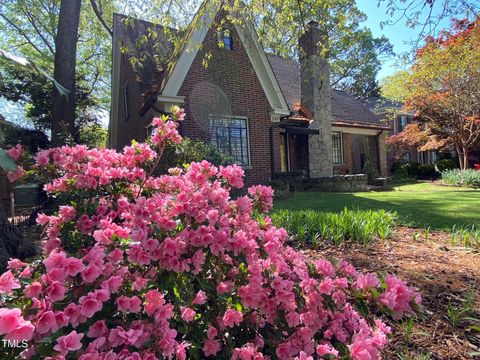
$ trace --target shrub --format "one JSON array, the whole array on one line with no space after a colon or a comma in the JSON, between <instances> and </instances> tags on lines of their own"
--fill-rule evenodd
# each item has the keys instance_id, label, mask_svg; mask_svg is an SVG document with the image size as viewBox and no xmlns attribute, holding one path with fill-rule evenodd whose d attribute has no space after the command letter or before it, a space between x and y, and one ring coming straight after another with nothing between
<instances>
[{"instance_id":1,"label":"shrub","mask_svg":"<svg viewBox=\"0 0 480 360\"><path fill-rule=\"evenodd\" d=\"M449 170L442 172L441 176L441 180L443 183L457 186L477 188L480 187L480 172L472 169L465 170L455 169L453 170Z\"/></svg>"},{"instance_id":2,"label":"shrub","mask_svg":"<svg viewBox=\"0 0 480 360\"><path fill-rule=\"evenodd\" d=\"M231 157L222 153L216 146L199 140L195 140L188 138L183 138L179 144L168 144L162 155L162 162L159 164L161 173L166 173L170 167L184 167L193 162L201 162L202 160L206 160L212 164L217 166L221 165L225 166L234 163L234 159Z\"/></svg>"},{"instance_id":3,"label":"shrub","mask_svg":"<svg viewBox=\"0 0 480 360\"><path fill-rule=\"evenodd\" d=\"M415 178L418 176L418 171L419 173L420 166L422 166L419 162L411 161L413 162L408 162L404 164L403 168L406 169L409 176Z\"/></svg>"},{"instance_id":4,"label":"shrub","mask_svg":"<svg viewBox=\"0 0 480 360\"><path fill-rule=\"evenodd\" d=\"M270 185L274 191L275 199L279 199L283 198L287 196L289 192L289 186L284 180L280 179L276 179L272 180Z\"/></svg>"},{"instance_id":5,"label":"shrub","mask_svg":"<svg viewBox=\"0 0 480 360\"><path fill-rule=\"evenodd\" d=\"M54 214L39 214L37 222L44 227L43 256L29 264L11 259L8 271L0 276L0 291L2 298L0 333L5 340L29 340L29 347L23 351L22 357L65 359L187 359L211 358L226 359L305 358L314 354L375 359L386 342L390 329L368 311L382 311L397 318L412 311L420 302L420 296L402 281L391 275L360 274L345 261L333 263L323 259L312 260L284 245L287 231L273 226L265 213L272 204L272 190L264 185L248 188L248 195L231 199L229 193L232 187L243 187L243 170L236 165L218 168L205 161L190 164L187 169L171 169L169 175L154 177L155 167L166 144L181 142L174 122L164 116L152 121L156 128L147 143L128 146L121 153L108 149L89 149L85 146L65 147L42 151L37 154L35 173L47 179L46 191L61 203ZM14 358L18 350L1 347L0 358ZM18 178L23 172L20 167L11 177ZM182 117L183 113L175 108L174 116Z\"/></svg>"},{"instance_id":6,"label":"shrub","mask_svg":"<svg viewBox=\"0 0 480 360\"><path fill-rule=\"evenodd\" d=\"M320 240L327 241L337 245L347 240L361 243L365 245L371 242L376 238L385 239L390 236L395 225L397 215L383 210L376 211L370 210L350 210L345 208L341 213L331 213L319 212L311 210L282 210L275 212L271 215L272 223L276 226L285 228L288 233L292 235L296 244L302 246L317 245Z\"/></svg>"},{"instance_id":7,"label":"shrub","mask_svg":"<svg viewBox=\"0 0 480 360\"><path fill-rule=\"evenodd\" d=\"M436 171L441 173L448 170L456 169L457 167L457 165L454 160L450 159L441 159L443 160L438 160L435 164L435 169Z\"/></svg>"},{"instance_id":8,"label":"shrub","mask_svg":"<svg viewBox=\"0 0 480 360\"><path fill-rule=\"evenodd\" d=\"M433 180L438 179L441 175L440 173L435 170L435 166L433 165L420 165L418 168L416 178L422 180Z\"/></svg>"}]
</instances>

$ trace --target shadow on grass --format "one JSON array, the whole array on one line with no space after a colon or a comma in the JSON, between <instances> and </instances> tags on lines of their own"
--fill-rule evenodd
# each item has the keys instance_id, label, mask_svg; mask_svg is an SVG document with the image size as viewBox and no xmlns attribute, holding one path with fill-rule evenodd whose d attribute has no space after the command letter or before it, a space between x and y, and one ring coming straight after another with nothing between
<instances>
[{"instance_id":1,"label":"shadow on grass","mask_svg":"<svg viewBox=\"0 0 480 360\"><path fill-rule=\"evenodd\" d=\"M282 200L275 203L274 209L290 209L294 210L309 209L321 211L338 212L345 208L354 209L375 210L384 209L398 214L400 224L408 226L441 229L450 229L455 225L480 225L480 214L477 210L480 206L480 191L472 198L472 192L468 190L457 190L453 193L447 192L440 192L428 194L401 191L357 193L298 192L288 199Z\"/></svg>"}]
</instances>

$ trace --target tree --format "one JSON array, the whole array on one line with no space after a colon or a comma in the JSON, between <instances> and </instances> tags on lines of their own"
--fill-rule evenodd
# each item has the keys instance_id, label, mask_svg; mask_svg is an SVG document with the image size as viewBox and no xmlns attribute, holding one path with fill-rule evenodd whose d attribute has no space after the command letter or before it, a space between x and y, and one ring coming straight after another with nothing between
<instances>
[{"instance_id":1,"label":"tree","mask_svg":"<svg viewBox=\"0 0 480 360\"><path fill-rule=\"evenodd\" d=\"M383 78L380 83L380 92L382 97L395 101L404 103L406 95L408 91L406 85L410 76L410 72L407 70L400 70L389 76Z\"/></svg>"},{"instance_id":2,"label":"tree","mask_svg":"<svg viewBox=\"0 0 480 360\"><path fill-rule=\"evenodd\" d=\"M0 0L0 30L3 35L0 40L1 47L11 50L28 58L46 73L52 75L71 92L68 97L60 95L57 90L51 88L54 93L51 99L52 113L56 114L50 118L56 122L53 133L53 139L60 129L69 133L73 138L78 140L78 134L74 125L75 115L76 88L75 81L78 76L83 77L84 81L90 87L89 94L99 100L99 104L108 104L109 96L106 90L109 86L111 42L105 34L105 30L94 14L90 2L85 2L69 0L22 0L18 1L6 0ZM64 133L61 137L66 138Z\"/></svg>"},{"instance_id":3,"label":"tree","mask_svg":"<svg viewBox=\"0 0 480 360\"><path fill-rule=\"evenodd\" d=\"M412 43L414 51L426 36L437 36L443 22L453 19L466 18L473 20L477 18L480 14L480 2L476 0L412 0L408 1L402 0L378 0L378 6L384 5L386 9L386 14L391 18L380 22L381 27L403 22L407 27L418 29L418 35L417 40Z\"/></svg>"},{"instance_id":4,"label":"tree","mask_svg":"<svg viewBox=\"0 0 480 360\"><path fill-rule=\"evenodd\" d=\"M455 22L450 31L445 31L437 38L428 37L424 46L418 51L405 87L408 91L406 95L405 108L416 112L419 129L425 137L421 144L420 150L428 150L439 149L451 144L456 150L461 170L468 168L468 158L471 147L480 141L480 19L474 22L462 21Z\"/></svg>"},{"instance_id":5,"label":"tree","mask_svg":"<svg viewBox=\"0 0 480 360\"><path fill-rule=\"evenodd\" d=\"M247 7L258 29L259 36L267 51L271 52L284 57L297 58L298 50L298 38L305 29L305 24L313 20L319 23L320 27L326 31L329 39L328 54L331 66L331 85L336 88L346 90L358 96L365 97L376 94L378 90L376 76L381 66L382 58L393 54L391 45L385 37L375 38L369 29L362 27L361 23L366 20L366 15L357 8L354 0L301 0L285 0L287 1L255 2L251 2Z\"/></svg>"},{"instance_id":6,"label":"tree","mask_svg":"<svg viewBox=\"0 0 480 360\"><path fill-rule=\"evenodd\" d=\"M77 44L80 16L81 0L61 0L58 21L57 30L55 38L54 75L55 80L70 91L68 95L63 96L55 89L53 89L52 132L52 142L56 145L64 144L67 139L67 135L70 135L74 141L78 142L79 135L75 128L75 110L76 76Z\"/></svg>"},{"instance_id":7,"label":"tree","mask_svg":"<svg viewBox=\"0 0 480 360\"><path fill-rule=\"evenodd\" d=\"M53 112L52 103L54 84L47 78L27 68L20 68L4 61L0 61L1 68L0 73L0 95L6 99L24 106L25 114L35 129L45 132L51 132ZM79 134L78 142L93 145L92 140L99 136L99 130L92 137L92 130L96 130L100 120L95 110L98 106L98 102L92 97L88 85L82 76L77 76L76 83L75 101L76 105L75 114L74 131ZM88 131L82 130L88 128Z\"/></svg>"}]
</instances>

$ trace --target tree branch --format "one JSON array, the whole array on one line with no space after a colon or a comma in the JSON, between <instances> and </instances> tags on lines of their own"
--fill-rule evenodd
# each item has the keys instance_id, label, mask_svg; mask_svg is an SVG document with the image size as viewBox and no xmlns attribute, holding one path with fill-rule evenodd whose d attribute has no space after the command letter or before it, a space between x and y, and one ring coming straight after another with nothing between
<instances>
[{"instance_id":1,"label":"tree branch","mask_svg":"<svg viewBox=\"0 0 480 360\"><path fill-rule=\"evenodd\" d=\"M22 10L23 12L29 20L30 23L33 27L36 32L42 40L49 50L52 55L55 55L55 51L51 45L41 32L39 28L37 26L33 17L28 12L23 9Z\"/></svg>"},{"instance_id":2,"label":"tree branch","mask_svg":"<svg viewBox=\"0 0 480 360\"><path fill-rule=\"evenodd\" d=\"M0 17L1 17L22 36L26 39L26 40L39 54L44 55L45 55L43 51L37 46L21 28L12 21L9 19L4 15L0 13Z\"/></svg>"},{"instance_id":3,"label":"tree branch","mask_svg":"<svg viewBox=\"0 0 480 360\"><path fill-rule=\"evenodd\" d=\"M101 10L99 9L95 0L90 0L91 5L94 12L96 16L102 25L104 27L111 37L113 37L113 33L112 29L108 26L103 18L103 15Z\"/></svg>"}]
</instances>

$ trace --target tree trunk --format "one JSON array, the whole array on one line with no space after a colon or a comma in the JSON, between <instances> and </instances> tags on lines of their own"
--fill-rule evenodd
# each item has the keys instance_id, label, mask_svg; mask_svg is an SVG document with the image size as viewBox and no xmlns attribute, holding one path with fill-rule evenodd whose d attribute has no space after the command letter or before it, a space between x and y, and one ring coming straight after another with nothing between
<instances>
[{"instance_id":1,"label":"tree trunk","mask_svg":"<svg viewBox=\"0 0 480 360\"><path fill-rule=\"evenodd\" d=\"M459 168L462 170L464 170L464 163L463 150L462 152L463 147L459 144L458 143L454 143L455 150L457 154L457 156L459 163Z\"/></svg>"},{"instance_id":2,"label":"tree trunk","mask_svg":"<svg viewBox=\"0 0 480 360\"><path fill-rule=\"evenodd\" d=\"M61 0L55 44L54 79L71 92L66 96L62 96L55 87L53 91L53 108L52 141L53 145L61 145L65 143L69 135L77 142L78 136L75 125L75 106L76 84L76 57L81 0Z\"/></svg>"},{"instance_id":3,"label":"tree trunk","mask_svg":"<svg viewBox=\"0 0 480 360\"><path fill-rule=\"evenodd\" d=\"M469 165L468 161L469 151L469 146L467 145L463 145L463 170L464 170L468 169Z\"/></svg>"}]
</instances>

